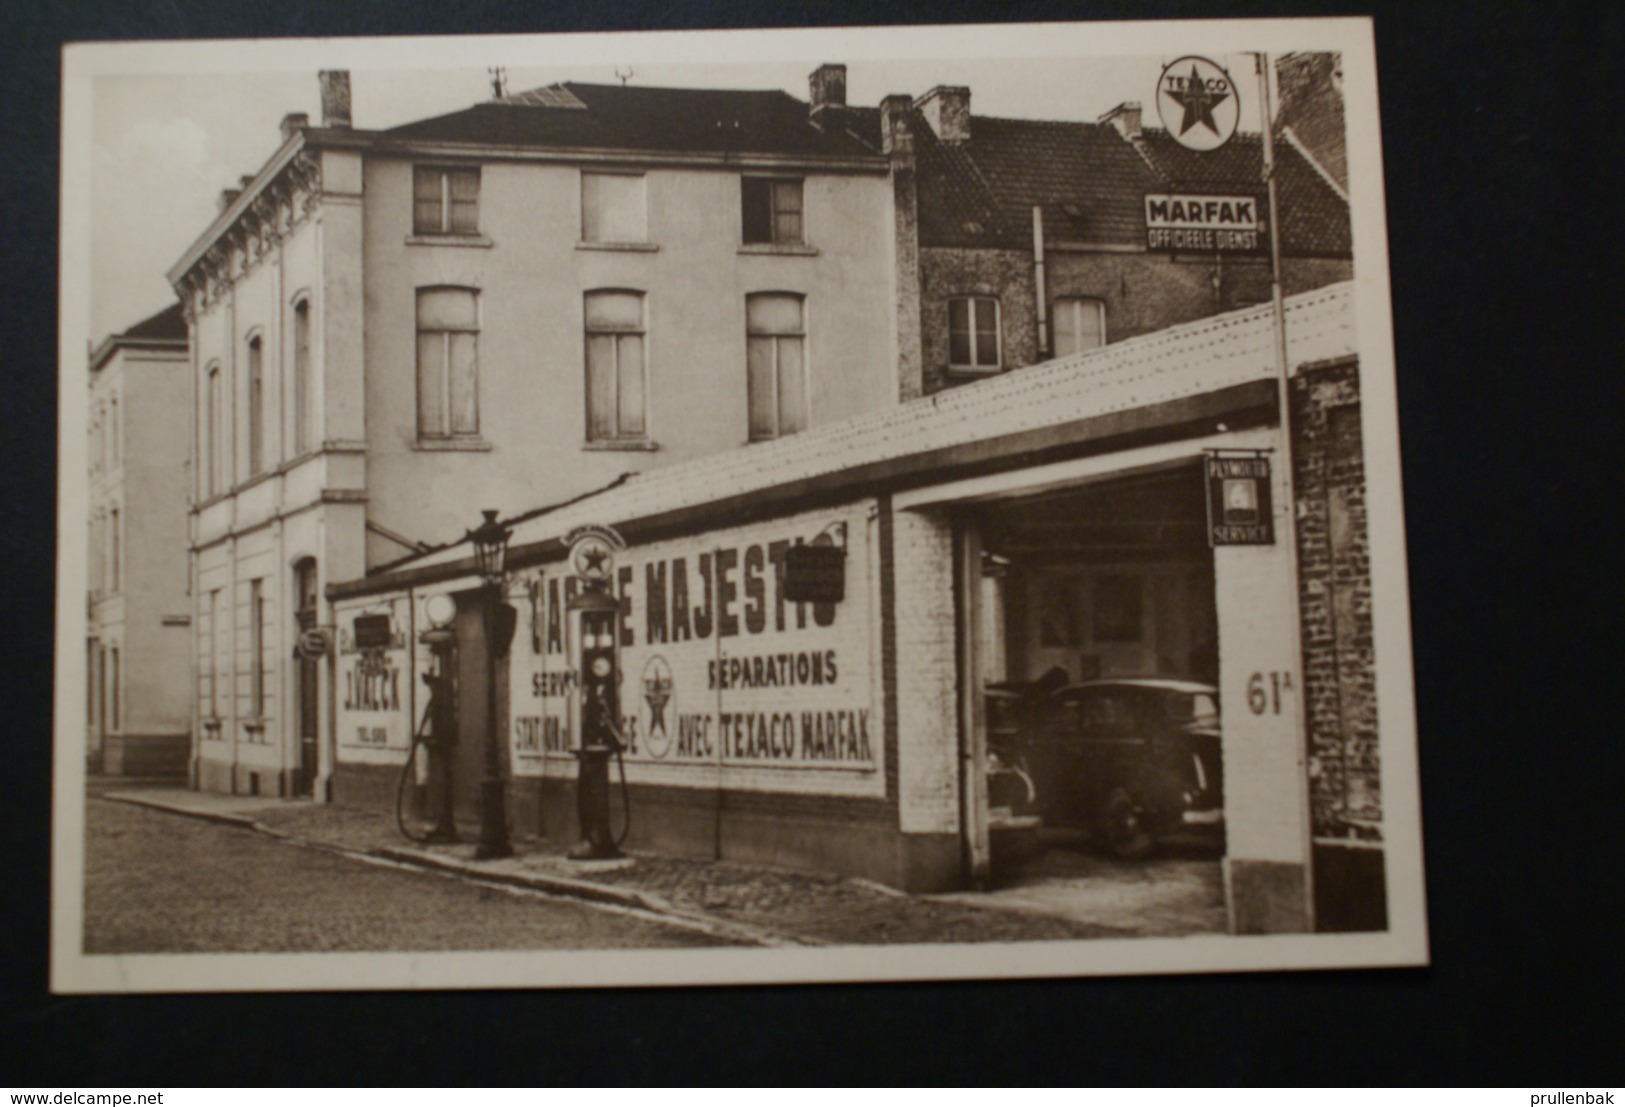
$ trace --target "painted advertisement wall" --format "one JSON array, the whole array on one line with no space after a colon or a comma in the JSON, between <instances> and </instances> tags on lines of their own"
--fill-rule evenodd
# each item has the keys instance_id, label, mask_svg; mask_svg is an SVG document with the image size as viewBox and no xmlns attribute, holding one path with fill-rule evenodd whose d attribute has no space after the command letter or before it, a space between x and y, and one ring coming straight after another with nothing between
<instances>
[{"instance_id":1,"label":"painted advertisement wall","mask_svg":"<svg viewBox=\"0 0 1625 1107\"><path fill-rule=\"evenodd\" d=\"M335 605L335 696L337 759L343 764L401 764L411 744L416 696L413 656L412 600L405 594L394 596L374 598L352 605ZM364 645L357 643L356 622L357 618L387 618L387 641Z\"/></svg>"},{"instance_id":2,"label":"painted advertisement wall","mask_svg":"<svg viewBox=\"0 0 1625 1107\"><path fill-rule=\"evenodd\" d=\"M620 551L612 582L621 606L616 630L621 672L619 725L628 781L672 786L851 795L884 795L882 726L878 680L879 592L870 502ZM510 765L518 777L573 776L579 736L577 670L579 619L567 606L581 586L565 564L523 572L510 584L509 597L521 612L509 667ZM845 547L845 599L833 604L797 603L784 598L784 554L791 546L819 539Z\"/></svg>"}]
</instances>

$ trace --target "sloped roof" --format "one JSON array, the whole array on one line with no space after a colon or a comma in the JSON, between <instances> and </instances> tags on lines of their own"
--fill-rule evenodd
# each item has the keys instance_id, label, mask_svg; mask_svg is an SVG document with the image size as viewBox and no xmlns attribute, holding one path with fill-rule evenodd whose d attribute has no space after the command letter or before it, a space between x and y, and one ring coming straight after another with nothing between
<instances>
[{"instance_id":1,"label":"sloped roof","mask_svg":"<svg viewBox=\"0 0 1625 1107\"><path fill-rule=\"evenodd\" d=\"M1198 153L1180 146L1166 131L1148 128L1138 140L1127 140L1111 124L1013 119L972 115L968 142L942 143L918 110L910 119L917 152L920 244L927 246L1032 249L1032 208L1042 207L1046 239L1108 245L1144 245L1145 237L1143 195L1161 191L1205 191L1263 196L1261 136L1240 133L1217 151ZM1276 143L1285 251L1290 254L1347 256L1352 252L1348 204L1289 142ZM878 111L862 108L852 112L855 131L879 145Z\"/></svg>"},{"instance_id":2,"label":"sloped roof","mask_svg":"<svg viewBox=\"0 0 1625 1107\"><path fill-rule=\"evenodd\" d=\"M848 487L859 469L1027 431L1066 426L1082 417L1109 415L1276 378L1273 309L1263 306L1226 313L983 380L917 400L784 437L637 474L550 511L527 513L515 522L510 551L555 542L574 527L588 523L623 524L682 508L708 508L722 500L764 497L779 489L822 480ZM1285 299L1289 365L1300 366L1356 353L1352 284L1344 282ZM385 590L412 578L452 579L473 571L466 539L405 561L400 569L335 586L340 595Z\"/></svg>"},{"instance_id":3,"label":"sloped roof","mask_svg":"<svg viewBox=\"0 0 1625 1107\"><path fill-rule=\"evenodd\" d=\"M1291 143L1280 139L1273 145L1277 168L1278 198L1283 228L1282 249L1286 253L1349 255L1352 251L1348 204ZM1169 184L1173 191L1226 192L1263 196L1263 144L1259 134L1237 133L1222 148L1201 153L1185 148L1165 130L1147 127L1135 145L1147 160Z\"/></svg>"},{"instance_id":4,"label":"sloped roof","mask_svg":"<svg viewBox=\"0 0 1625 1107\"><path fill-rule=\"evenodd\" d=\"M382 131L384 137L415 141L614 150L849 157L877 155L877 150L843 129L821 130L810 123L808 105L780 90L759 91L626 86L565 82Z\"/></svg>"},{"instance_id":5,"label":"sloped roof","mask_svg":"<svg viewBox=\"0 0 1625 1107\"><path fill-rule=\"evenodd\" d=\"M177 302L119 332L107 336L91 351L88 368L93 372L99 369L118 348L135 346L144 348L185 347L190 337L181 305Z\"/></svg>"},{"instance_id":6,"label":"sloped roof","mask_svg":"<svg viewBox=\"0 0 1625 1107\"><path fill-rule=\"evenodd\" d=\"M1042 206L1047 239L1135 245L1144 242L1143 195L1163 187L1152 167L1109 125L972 116L970 140L954 144L940 142L922 116L916 113L914 129L921 183L920 222L922 245L997 245L1031 249L1032 208ZM974 221L987 229L978 234L967 225Z\"/></svg>"},{"instance_id":7,"label":"sloped roof","mask_svg":"<svg viewBox=\"0 0 1625 1107\"><path fill-rule=\"evenodd\" d=\"M188 337L188 328L183 314L181 305L177 302L131 326L119 334L119 338L186 341Z\"/></svg>"}]
</instances>

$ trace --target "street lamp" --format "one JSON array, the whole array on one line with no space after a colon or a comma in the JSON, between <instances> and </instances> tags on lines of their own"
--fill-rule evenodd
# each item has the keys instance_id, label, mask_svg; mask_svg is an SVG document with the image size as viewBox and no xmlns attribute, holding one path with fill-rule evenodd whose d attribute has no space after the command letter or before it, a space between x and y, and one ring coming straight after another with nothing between
<instances>
[{"instance_id":1,"label":"street lamp","mask_svg":"<svg viewBox=\"0 0 1625 1107\"><path fill-rule=\"evenodd\" d=\"M485 774L480 786L481 806L481 831L475 854L476 859L491 859L511 856L513 852L509 837L505 806L505 793L497 716L497 657L506 652L512 629L511 620L505 620L506 628L498 628L499 614L503 609L502 594L508 543L513 531L497 522L497 509L483 509L483 522L469 533L479 574L483 582L483 610L487 649L487 737L484 762Z\"/></svg>"}]
</instances>

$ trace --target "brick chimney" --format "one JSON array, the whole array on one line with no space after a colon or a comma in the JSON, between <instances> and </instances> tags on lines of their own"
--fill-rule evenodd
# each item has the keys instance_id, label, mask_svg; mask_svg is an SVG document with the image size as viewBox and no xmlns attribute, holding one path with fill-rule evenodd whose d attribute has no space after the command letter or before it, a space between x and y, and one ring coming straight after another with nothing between
<instances>
[{"instance_id":1,"label":"brick chimney","mask_svg":"<svg viewBox=\"0 0 1625 1107\"><path fill-rule=\"evenodd\" d=\"M893 94L884 97L880 103L882 152L886 154L911 154L913 149L913 137L910 129L909 118L913 108L913 98L907 94Z\"/></svg>"},{"instance_id":2,"label":"brick chimney","mask_svg":"<svg viewBox=\"0 0 1625 1107\"><path fill-rule=\"evenodd\" d=\"M281 121L279 128L282 140L285 144L296 133L302 130L309 125L309 114L301 112L285 114Z\"/></svg>"},{"instance_id":3,"label":"brick chimney","mask_svg":"<svg viewBox=\"0 0 1625 1107\"><path fill-rule=\"evenodd\" d=\"M961 86L937 86L925 94L914 104L922 113L939 140L945 143L958 143L967 141L971 138L970 88Z\"/></svg>"},{"instance_id":4,"label":"brick chimney","mask_svg":"<svg viewBox=\"0 0 1625 1107\"><path fill-rule=\"evenodd\" d=\"M810 103L810 122L822 129L829 129L840 124L846 108L846 66L842 64L824 63L809 75Z\"/></svg>"},{"instance_id":5,"label":"brick chimney","mask_svg":"<svg viewBox=\"0 0 1625 1107\"><path fill-rule=\"evenodd\" d=\"M326 127L349 128L351 124L351 98L350 75L349 70L321 70L319 74L322 114L322 125Z\"/></svg>"},{"instance_id":6,"label":"brick chimney","mask_svg":"<svg viewBox=\"0 0 1625 1107\"><path fill-rule=\"evenodd\" d=\"M1138 101L1126 101L1111 109L1099 117L1098 123L1112 125L1123 138L1131 140L1141 137L1142 131L1142 107Z\"/></svg>"}]
</instances>

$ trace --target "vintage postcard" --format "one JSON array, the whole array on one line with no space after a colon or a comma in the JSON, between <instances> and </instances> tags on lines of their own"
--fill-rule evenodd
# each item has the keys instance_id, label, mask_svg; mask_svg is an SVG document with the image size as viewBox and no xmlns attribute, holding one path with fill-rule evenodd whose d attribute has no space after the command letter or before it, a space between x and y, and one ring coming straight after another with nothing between
<instances>
[{"instance_id":1,"label":"vintage postcard","mask_svg":"<svg viewBox=\"0 0 1625 1107\"><path fill-rule=\"evenodd\" d=\"M1340 19L69 46L64 59L60 485L52 985L59 992L567 986L922 979L1416 965L1428 960L1375 63L1369 22Z\"/></svg>"}]
</instances>

